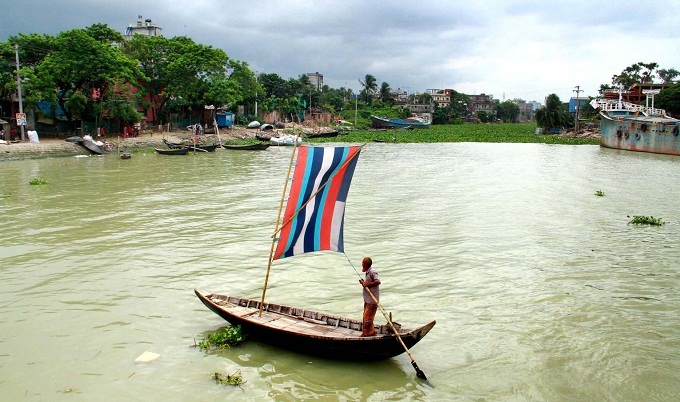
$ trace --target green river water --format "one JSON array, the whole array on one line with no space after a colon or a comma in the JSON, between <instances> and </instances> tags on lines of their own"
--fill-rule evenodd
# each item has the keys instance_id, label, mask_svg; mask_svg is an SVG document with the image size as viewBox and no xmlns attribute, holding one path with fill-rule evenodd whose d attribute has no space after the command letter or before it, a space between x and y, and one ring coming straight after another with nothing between
<instances>
[{"instance_id":1,"label":"green river water","mask_svg":"<svg viewBox=\"0 0 680 402\"><path fill-rule=\"evenodd\" d=\"M375 363L331 361L290 352L252 341L224 351L205 353L192 346L226 323L197 300L193 288L254 298L260 298L270 246L291 149L285 147L259 152L226 151L184 156L136 154L128 161L116 157L62 158L0 162L0 401L181 401L264 400L581 401L675 401L680 391L680 158L583 146L456 143L448 144L368 144L360 156L348 200L345 222L345 252L356 267L364 256L371 256L382 280L381 302L405 328L437 319L437 326L411 351L430 383L418 381L406 355ZM280 260L273 267L266 300L360 319L363 299L356 274L343 254L321 252ZM239 388L214 384L210 379L214 372L240 373L246 382ZM628 215L652 215L666 222L661 227L630 225ZM145 350L161 355L149 363L134 362ZM48 181L44 186L27 185L34 177Z\"/></svg>"}]
</instances>

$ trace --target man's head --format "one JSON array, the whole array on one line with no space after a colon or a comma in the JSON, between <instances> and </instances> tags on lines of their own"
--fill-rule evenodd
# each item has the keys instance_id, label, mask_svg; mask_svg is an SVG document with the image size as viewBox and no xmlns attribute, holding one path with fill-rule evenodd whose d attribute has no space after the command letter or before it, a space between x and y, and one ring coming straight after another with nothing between
<instances>
[{"instance_id":1,"label":"man's head","mask_svg":"<svg viewBox=\"0 0 680 402\"><path fill-rule=\"evenodd\" d=\"M362 261L362 272L366 272L372 265L372 259L369 257L365 257Z\"/></svg>"}]
</instances>

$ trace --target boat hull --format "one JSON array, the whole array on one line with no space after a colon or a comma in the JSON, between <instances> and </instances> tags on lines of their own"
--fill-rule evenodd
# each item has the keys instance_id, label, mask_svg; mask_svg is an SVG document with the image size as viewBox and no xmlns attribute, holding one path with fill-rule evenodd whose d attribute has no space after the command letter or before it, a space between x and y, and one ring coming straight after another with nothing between
<instances>
[{"instance_id":1,"label":"boat hull","mask_svg":"<svg viewBox=\"0 0 680 402\"><path fill-rule=\"evenodd\" d=\"M219 145L220 144L214 144L212 145L200 145L192 146L194 145L184 146L191 152L214 152Z\"/></svg>"},{"instance_id":2,"label":"boat hull","mask_svg":"<svg viewBox=\"0 0 680 402\"><path fill-rule=\"evenodd\" d=\"M375 116L371 116L372 123L374 127L378 128L391 129L424 129L429 128L430 124L422 121L405 119L388 119L382 118Z\"/></svg>"},{"instance_id":3,"label":"boat hull","mask_svg":"<svg viewBox=\"0 0 680 402\"><path fill-rule=\"evenodd\" d=\"M230 150L247 150L251 151L264 150L268 149L270 145L269 143L254 143L256 144L234 145L223 145L224 148Z\"/></svg>"},{"instance_id":4,"label":"boat hull","mask_svg":"<svg viewBox=\"0 0 680 402\"><path fill-rule=\"evenodd\" d=\"M633 151L676 155L680 155L680 137L678 133L680 126L680 120L668 117L637 115L630 114L626 115L618 115L607 112L601 112L601 136L600 145L603 147Z\"/></svg>"},{"instance_id":5,"label":"boat hull","mask_svg":"<svg viewBox=\"0 0 680 402\"><path fill-rule=\"evenodd\" d=\"M187 148L164 149L163 149L155 148L155 150L158 154L167 155L186 155L189 151L189 149Z\"/></svg>"},{"instance_id":6,"label":"boat hull","mask_svg":"<svg viewBox=\"0 0 680 402\"><path fill-rule=\"evenodd\" d=\"M260 301L214 294L195 290L196 295L208 308L233 325L241 325L242 330L251 338L279 347L305 354L340 360L355 360L362 361L387 359L401 354L406 351L387 325L376 326L377 336L369 337L360 337L362 323L359 321L301 309L264 302L263 315L259 314ZM399 329L401 339L409 349L417 343L429 332L436 322L432 322L413 330Z\"/></svg>"}]
</instances>

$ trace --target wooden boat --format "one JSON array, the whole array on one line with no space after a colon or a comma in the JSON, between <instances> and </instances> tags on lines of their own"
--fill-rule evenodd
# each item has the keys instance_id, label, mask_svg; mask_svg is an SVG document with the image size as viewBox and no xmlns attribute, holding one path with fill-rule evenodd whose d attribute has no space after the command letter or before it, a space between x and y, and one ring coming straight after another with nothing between
<instances>
[{"instance_id":1,"label":"wooden boat","mask_svg":"<svg viewBox=\"0 0 680 402\"><path fill-rule=\"evenodd\" d=\"M219 145L220 144L214 144L212 145L193 145L185 146L184 148L188 149L189 151L196 152L214 152L215 150Z\"/></svg>"},{"instance_id":2,"label":"wooden boat","mask_svg":"<svg viewBox=\"0 0 680 402\"><path fill-rule=\"evenodd\" d=\"M328 358L344 360L377 360L390 358L404 353L404 349L388 325L375 325L377 336L361 338L362 321L271 303L264 303L262 315L259 314L260 301L216 294L195 290L196 295L208 308L233 325L241 325L243 331L253 338L280 347L302 353ZM393 323L405 345L410 348L420 341L435 325L435 320L414 330L403 329L397 323Z\"/></svg>"},{"instance_id":3,"label":"wooden boat","mask_svg":"<svg viewBox=\"0 0 680 402\"><path fill-rule=\"evenodd\" d=\"M163 143L169 148L182 148L188 145L182 142L176 143L178 142L173 142L169 141L164 138L163 140L162 138Z\"/></svg>"},{"instance_id":4,"label":"wooden boat","mask_svg":"<svg viewBox=\"0 0 680 402\"><path fill-rule=\"evenodd\" d=\"M270 144L268 143L252 143L254 144L234 145L224 145L222 146L226 149L233 150L265 150L269 148Z\"/></svg>"},{"instance_id":5,"label":"wooden boat","mask_svg":"<svg viewBox=\"0 0 680 402\"><path fill-rule=\"evenodd\" d=\"M101 155L105 152L99 146L92 141L90 140L85 139L77 143L80 145L84 148L88 150L91 154Z\"/></svg>"},{"instance_id":6,"label":"wooden boat","mask_svg":"<svg viewBox=\"0 0 680 402\"><path fill-rule=\"evenodd\" d=\"M378 117L372 115L371 118L373 126L378 128L397 129L422 129L429 128L430 122L420 118L396 119L391 119Z\"/></svg>"},{"instance_id":7,"label":"wooden boat","mask_svg":"<svg viewBox=\"0 0 680 402\"><path fill-rule=\"evenodd\" d=\"M298 145L302 143L302 138L295 135L290 134L286 134L278 137L273 137L269 140L271 145L282 146L293 146L296 142Z\"/></svg>"},{"instance_id":8,"label":"wooden boat","mask_svg":"<svg viewBox=\"0 0 680 402\"><path fill-rule=\"evenodd\" d=\"M66 142L79 143L83 142L83 138L80 136L72 136L65 139Z\"/></svg>"},{"instance_id":9,"label":"wooden boat","mask_svg":"<svg viewBox=\"0 0 680 402\"><path fill-rule=\"evenodd\" d=\"M590 105L600 110L601 131L600 146L610 148L634 151L676 155L680 155L680 120L669 116L663 109L657 109L622 101L620 92L619 102L608 99L594 99Z\"/></svg>"},{"instance_id":10,"label":"wooden boat","mask_svg":"<svg viewBox=\"0 0 680 402\"><path fill-rule=\"evenodd\" d=\"M186 155L189 151L189 149L187 148L164 149L163 149L155 148L155 151L160 154L165 155Z\"/></svg>"},{"instance_id":11,"label":"wooden boat","mask_svg":"<svg viewBox=\"0 0 680 402\"><path fill-rule=\"evenodd\" d=\"M308 138L331 138L335 137L339 135L339 131L335 130L331 131L313 132L307 133L304 135Z\"/></svg>"},{"instance_id":12,"label":"wooden boat","mask_svg":"<svg viewBox=\"0 0 680 402\"><path fill-rule=\"evenodd\" d=\"M275 261L301 254L323 250L335 251L344 253L344 237L343 233L345 205L351 181L362 146L315 147L298 145L294 141L293 156L297 153L297 161L292 159L282 198L286 198L289 181L291 186L284 215L279 217L272 239L268 268L260 301L250 299L195 290L196 295L208 308L233 325L240 325L246 334L258 340L298 352L330 358L356 360L373 360L390 358L406 352L409 356L419 378L426 379L424 373L419 369L408 348L414 346L432 329L436 322L432 321L412 330L403 329L392 321L378 302L378 306L387 320L388 325L375 325L376 336L362 337L363 322L310 310L264 302L271 267ZM294 173L291 181L290 172L294 166ZM357 288L357 300L361 298ZM361 311L357 311L357 316L361 318Z\"/></svg>"}]
</instances>

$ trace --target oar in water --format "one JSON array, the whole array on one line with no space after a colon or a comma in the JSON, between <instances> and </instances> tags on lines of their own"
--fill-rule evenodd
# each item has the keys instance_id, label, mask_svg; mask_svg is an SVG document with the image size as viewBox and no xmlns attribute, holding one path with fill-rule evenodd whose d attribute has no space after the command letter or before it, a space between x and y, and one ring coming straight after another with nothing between
<instances>
[{"instance_id":1,"label":"oar in water","mask_svg":"<svg viewBox=\"0 0 680 402\"><path fill-rule=\"evenodd\" d=\"M415 370L418 378L427 381L425 374L419 367L414 358L410 352L408 348L404 343L399 334L388 315L371 291L368 287L364 288L368 291L368 293L375 302L383 314L384 316L398 340L404 348L406 352L411 360L411 363Z\"/></svg>"}]
</instances>

